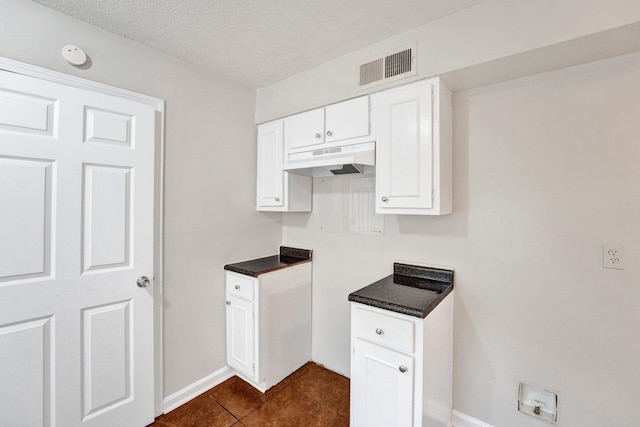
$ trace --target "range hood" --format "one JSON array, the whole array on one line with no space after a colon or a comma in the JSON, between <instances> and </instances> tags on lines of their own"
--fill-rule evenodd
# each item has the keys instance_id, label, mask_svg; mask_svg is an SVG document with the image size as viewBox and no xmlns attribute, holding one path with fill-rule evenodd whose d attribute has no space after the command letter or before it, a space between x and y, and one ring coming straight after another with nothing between
<instances>
[{"instance_id":1,"label":"range hood","mask_svg":"<svg viewBox=\"0 0 640 427\"><path fill-rule=\"evenodd\" d=\"M323 148L308 151L289 154L282 169L291 173L320 177L346 174L367 173L372 172L375 164L375 141L363 143Z\"/></svg>"}]
</instances>

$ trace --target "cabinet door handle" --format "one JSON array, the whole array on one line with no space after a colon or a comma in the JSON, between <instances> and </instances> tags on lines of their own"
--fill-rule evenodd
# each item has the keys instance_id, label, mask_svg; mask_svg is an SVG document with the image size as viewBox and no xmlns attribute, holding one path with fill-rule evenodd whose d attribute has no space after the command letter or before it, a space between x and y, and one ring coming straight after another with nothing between
<instances>
[{"instance_id":1,"label":"cabinet door handle","mask_svg":"<svg viewBox=\"0 0 640 427\"><path fill-rule=\"evenodd\" d=\"M240 285L235 285L235 289L238 290L240 289Z\"/></svg>"},{"instance_id":2,"label":"cabinet door handle","mask_svg":"<svg viewBox=\"0 0 640 427\"><path fill-rule=\"evenodd\" d=\"M316 139L320 139L322 135L320 133L316 133L315 136Z\"/></svg>"},{"instance_id":3,"label":"cabinet door handle","mask_svg":"<svg viewBox=\"0 0 640 427\"><path fill-rule=\"evenodd\" d=\"M278 202L280 201L280 198L279 197L275 197L275 201Z\"/></svg>"},{"instance_id":4,"label":"cabinet door handle","mask_svg":"<svg viewBox=\"0 0 640 427\"><path fill-rule=\"evenodd\" d=\"M407 367L403 365L401 365L400 367L399 365L399 370L401 373L405 373L407 371Z\"/></svg>"},{"instance_id":5,"label":"cabinet door handle","mask_svg":"<svg viewBox=\"0 0 640 427\"><path fill-rule=\"evenodd\" d=\"M231 305L231 302L230 301L226 301L226 305L229 305L227 306Z\"/></svg>"},{"instance_id":6,"label":"cabinet door handle","mask_svg":"<svg viewBox=\"0 0 640 427\"><path fill-rule=\"evenodd\" d=\"M382 202L386 202L388 201L388 197L384 196L382 198L381 196L381 200Z\"/></svg>"},{"instance_id":7,"label":"cabinet door handle","mask_svg":"<svg viewBox=\"0 0 640 427\"><path fill-rule=\"evenodd\" d=\"M377 328L375 331L377 335L381 335L385 332L380 328Z\"/></svg>"},{"instance_id":8,"label":"cabinet door handle","mask_svg":"<svg viewBox=\"0 0 640 427\"><path fill-rule=\"evenodd\" d=\"M329 137L333 135L332 131L327 131L327 133L326 133Z\"/></svg>"}]
</instances>

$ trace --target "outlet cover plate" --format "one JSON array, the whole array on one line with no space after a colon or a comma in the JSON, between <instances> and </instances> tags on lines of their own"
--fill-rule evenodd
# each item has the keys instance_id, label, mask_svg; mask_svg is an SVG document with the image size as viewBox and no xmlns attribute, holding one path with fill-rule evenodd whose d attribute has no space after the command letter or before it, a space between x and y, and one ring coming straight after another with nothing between
<instances>
[{"instance_id":1,"label":"outlet cover plate","mask_svg":"<svg viewBox=\"0 0 640 427\"><path fill-rule=\"evenodd\" d=\"M603 244L603 268L624 270L625 266L625 253L624 246L620 244Z\"/></svg>"}]
</instances>

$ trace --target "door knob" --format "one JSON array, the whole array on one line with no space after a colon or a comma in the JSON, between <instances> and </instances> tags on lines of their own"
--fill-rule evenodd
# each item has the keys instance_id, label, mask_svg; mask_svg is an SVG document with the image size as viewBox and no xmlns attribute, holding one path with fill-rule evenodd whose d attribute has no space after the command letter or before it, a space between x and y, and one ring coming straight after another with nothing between
<instances>
[{"instance_id":1,"label":"door knob","mask_svg":"<svg viewBox=\"0 0 640 427\"><path fill-rule=\"evenodd\" d=\"M377 335L381 335L385 332L380 328L377 328L375 331Z\"/></svg>"},{"instance_id":2,"label":"door knob","mask_svg":"<svg viewBox=\"0 0 640 427\"><path fill-rule=\"evenodd\" d=\"M332 131L327 131L327 136L332 136L333 135Z\"/></svg>"},{"instance_id":3,"label":"door knob","mask_svg":"<svg viewBox=\"0 0 640 427\"><path fill-rule=\"evenodd\" d=\"M382 202L386 202L388 201L388 197L384 196L382 198L381 196L381 200Z\"/></svg>"},{"instance_id":4,"label":"door knob","mask_svg":"<svg viewBox=\"0 0 640 427\"><path fill-rule=\"evenodd\" d=\"M136 282L137 286L142 288L151 286L151 282L149 278L145 276L140 276L137 280Z\"/></svg>"},{"instance_id":5,"label":"door knob","mask_svg":"<svg viewBox=\"0 0 640 427\"><path fill-rule=\"evenodd\" d=\"M321 134L320 133L316 133L315 136L316 139L320 139L321 138Z\"/></svg>"},{"instance_id":6,"label":"door knob","mask_svg":"<svg viewBox=\"0 0 640 427\"><path fill-rule=\"evenodd\" d=\"M403 365L401 365L400 367L399 365L399 370L401 373L405 373L407 371L407 367Z\"/></svg>"},{"instance_id":7,"label":"door knob","mask_svg":"<svg viewBox=\"0 0 640 427\"><path fill-rule=\"evenodd\" d=\"M235 289L238 290L240 289L240 285L235 285Z\"/></svg>"}]
</instances>

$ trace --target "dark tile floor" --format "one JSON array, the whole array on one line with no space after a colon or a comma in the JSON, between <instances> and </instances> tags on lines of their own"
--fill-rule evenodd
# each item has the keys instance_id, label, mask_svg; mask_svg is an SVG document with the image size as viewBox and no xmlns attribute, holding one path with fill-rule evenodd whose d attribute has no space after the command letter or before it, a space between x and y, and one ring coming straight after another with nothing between
<instances>
[{"instance_id":1,"label":"dark tile floor","mask_svg":"<svg viewBox=\"0 0 640 427\"><path fill-rule=\"evenodd\" d=\"M209 390L182 406L156 419L152 426L157 427L334 427L349 427L349 379L310 362L263 394L236 376Z\"/></svg>"}]
</instances>

